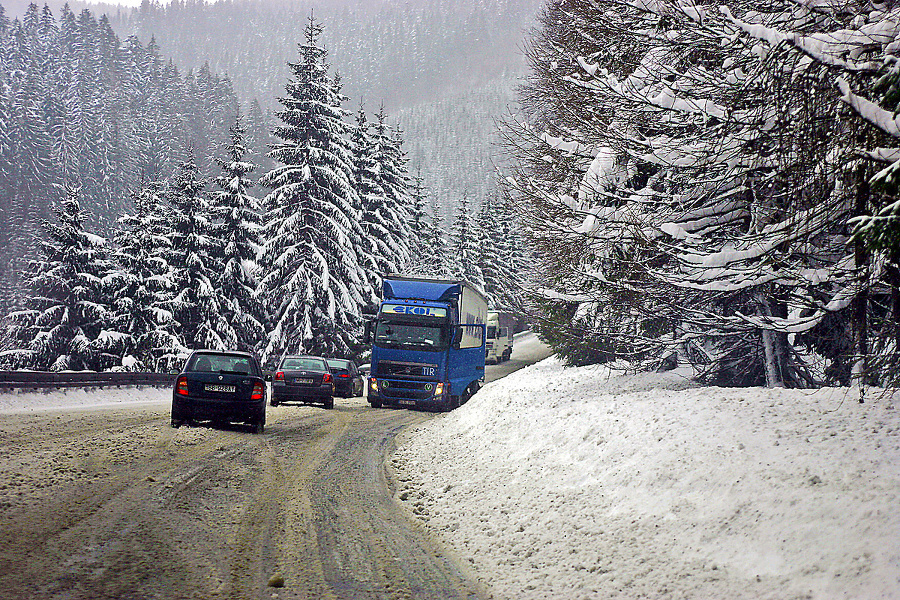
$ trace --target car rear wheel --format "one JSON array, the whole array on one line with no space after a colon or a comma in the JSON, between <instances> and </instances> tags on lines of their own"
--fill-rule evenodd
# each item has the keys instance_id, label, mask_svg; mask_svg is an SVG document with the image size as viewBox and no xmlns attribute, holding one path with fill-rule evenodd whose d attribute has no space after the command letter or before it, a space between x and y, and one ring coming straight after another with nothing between
<instances>
[{"instance_id":1,"label":"car rear wheel","mask_svg":"<svg viewBox=\"0 0 900 600\"><path fill-rule=\"evenodd\" d=\"M252 425L254 434L260 435L264 433L265 426L264 421L258 421Z\"/></svg>"},{"instance_id":2,"label":"car rear wheel","mask_svg":"<svg viewBox=\"0 0 900 600\"><path fill-rule=\"evenodd\" d=\"M274 407L279 405L280 401L273 396L270 401L270 405Z\"/></svg>"}]
</instances>

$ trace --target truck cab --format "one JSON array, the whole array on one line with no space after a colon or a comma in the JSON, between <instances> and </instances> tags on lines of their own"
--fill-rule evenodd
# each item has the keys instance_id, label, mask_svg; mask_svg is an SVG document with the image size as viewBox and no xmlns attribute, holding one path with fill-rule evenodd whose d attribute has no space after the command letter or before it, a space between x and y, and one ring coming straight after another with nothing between
<instances>
[{"instance_id":1,"label":"truck cab","mask_svg":"<svg viewBox=\"0 0 900 600\"><path fill-rule=\"evenodd\" d=\"M509 360L513 349L513 339L516 320L515 316L510 313L498 311L488 311L486 326L486 362L496 364Z\"/></svg>"},{"instance_id":2,"label":"truck cab","mask_svg":"<svg viewBox=\"0 0 900 600\"><path fill-rule=\"evenodd\" d=\"M383 281L383 299L374 320L367 325L367 339L372 345L371 373L368 382L368 401L377 409L384 405L449 410L463 403L476 392L484 378L486 301L481 293L467 282L391 276Z\"/></svg>"}]
</instances>

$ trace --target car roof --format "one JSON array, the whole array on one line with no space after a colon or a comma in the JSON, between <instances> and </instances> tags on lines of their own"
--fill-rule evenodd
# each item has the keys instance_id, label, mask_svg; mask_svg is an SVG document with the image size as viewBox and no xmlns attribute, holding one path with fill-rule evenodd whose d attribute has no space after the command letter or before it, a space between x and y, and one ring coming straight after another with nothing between
<instances>
[{"instance_id":1,"label":"car roof","mask_svg":"<svg viewBox=\"0 0 900 600\"><path fill-rule=\"evenodd\" d=\"M201 354L209 355L232 356L239 356L251 358L256 358L253 354L245 351L233 350L221 350L204 349L192 351L192 355Z\"/></svg>"},{"instance_id":2,"label":"car roof","mask_svg":"<svg viewBox=\"0 0 900 600\"><path fill-rule=\"evenodd\" d=\"M326 360L324 357L312 355L286 355L281 359L283 360L287 359L308 358L318 359L322 360Z\"/></svg>"}]
</instances>

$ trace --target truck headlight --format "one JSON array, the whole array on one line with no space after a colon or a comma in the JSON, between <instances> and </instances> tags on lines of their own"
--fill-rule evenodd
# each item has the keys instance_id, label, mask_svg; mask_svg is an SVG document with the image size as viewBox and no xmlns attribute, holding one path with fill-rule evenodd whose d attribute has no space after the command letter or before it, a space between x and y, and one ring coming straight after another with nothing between
<instances>
[{"instance_id":1,"label":"truck headlight","mask_svg":"<svg viewBox=\"0 0 900 600\"><path fill-rule=\"evenodd\" d=\"M443 383L437 383L435 387L434 397L439 397L442 395L443 391Z\"/></svg>"},{"instance_id":2,"label":"truck headlight","mask_svg":"<svg viewBox=\"0 0 900 600\"><path fill-rule=\"evenodd\" d=\"M370 386L370 390L374 392L378 392L378 383L376 378L371 378L369 381Z\"/></svg>"}]
</instances>

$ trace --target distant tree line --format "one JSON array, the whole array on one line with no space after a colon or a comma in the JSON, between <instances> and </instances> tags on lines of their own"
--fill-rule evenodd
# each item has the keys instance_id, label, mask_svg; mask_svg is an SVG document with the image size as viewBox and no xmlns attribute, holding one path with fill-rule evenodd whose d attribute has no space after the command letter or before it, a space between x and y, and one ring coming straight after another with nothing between
<instances>
[{"instance_id":1,"label":"distant tree line","mask_svg":"<svg viewBox=\"0 0 900 600\"><path fill-rule=\"evenodd\" d=\"M41 67L40 54L29 45L26 22L39 12L34 4L23 22L2 20L4 109L17 116L16 127L34 127L38 138L15 134L4 149L4 209L29 223L27 229L6 231L8 262L20 277L19 295L8 299L0 350L0 368L166 370L193 348L236 348L259 351L265 358L293 351L358 356L363 307L377 301L381 274L394 271L473 279L503 308L518 303L517 278L509 269L522 258L509 203L484 204L477 220L468 209L459 214L449 236L428 200L422 177L409 175L400 127L390 125L383 106L370 124L362 103L354 117L345 107L341 76L331 72L327 51L319 44L323 26L310 16L287 83L261 177L251 124L259 125L260 114L241 115L227 80L205 70L181 79L171 62L165 67L151 45L135 60L140 44L132 37L123 45L85 10L78 19L89 40L93 31L105 39L111 62L94 65L93 81L107 81L107 97L128 99L121 113L98 104L95 120L116 132L131 127L119 146L105 146L103 136L81 132L68 154L52 150L64 143L70 118L82 127L80 106L59 113L62 130L51 127L37 90L46 88L60 70ZM60 64L79 65L80 52L57 45L64 36L46 9L34 32L42 32ZM106 161L116 148L123 158L104 167L98 180L120 179L114 188L93 186L94 161ZM64 178L57 173L71 154L79 167ZM9 82L37 80L31 96ZM130 84L134 98L117 88L140 76L144 85ZM476 233L481 220L491 225L491 234ZM142 129L124 117L145 115ZM11 169L23 164L31 166L31 176ZM135 169L140 178L124 176Z\"/></svg>"},{"instance_id":2,"label":"distant tree line","mask_svg":"<svg viewBox=\"0 0 900 600\"><path fill-rule=\"evenodd\" d=\"M655 366L673 352L695 365L704 381L727 385L810 386L856 382L896 386L900 345L900 213L897 200L898 126L897 11L892 5L806 2L728 2L723 6L661 0L641 2L549 0L527 47L531 73L520 93L527 117L507 120L504 141L518 159L512 192L529 220L528 232L543 266L532 300L539 329L569 362L576 364L625 358L638 365Z\"/></svg>"},{"instance_id":3,"label":"distant tree line","mask_svg":"<svg viewBox=\"0 0 900 600\"><path fill-rule=\"evenodd\" d=\"M266 115L278 108L277 97L282 93L303 21L313 7L317 18L328 24L321 41L344 80L344 93L351 98L383 102L392 119L403 126L410 165L428 182L429 199L446 221L452 220L459 197L466 193L471 207L478 208L495 192L494 170L499 161L495 119L513 103L513 91L525 69L521 46L523 32L531 25L543 0L428 0L342 3L319 0L211 2L203 0L145 1L138 8L117 10L110 14L110 26L121 35L134 33L144 40L156 38L163 53L181 66L199 68L207 62L214 72L228 74L243 105L257 99ZM248 118L248 128L258 121ZM263 172L271 165L259 163Z\"/></svg>"}]
</instances>

